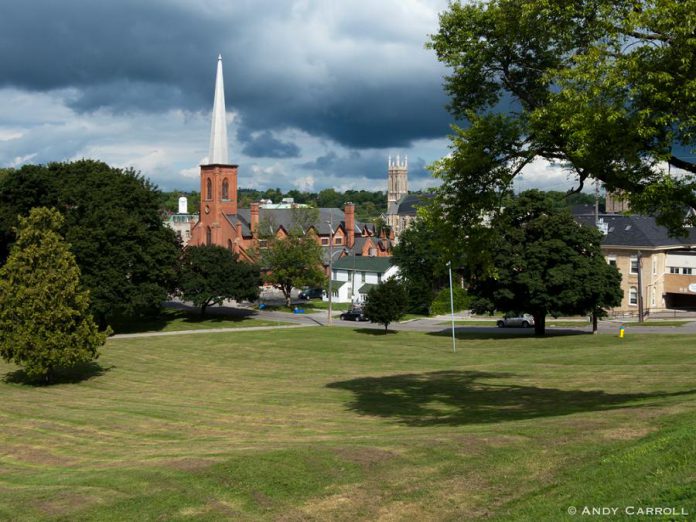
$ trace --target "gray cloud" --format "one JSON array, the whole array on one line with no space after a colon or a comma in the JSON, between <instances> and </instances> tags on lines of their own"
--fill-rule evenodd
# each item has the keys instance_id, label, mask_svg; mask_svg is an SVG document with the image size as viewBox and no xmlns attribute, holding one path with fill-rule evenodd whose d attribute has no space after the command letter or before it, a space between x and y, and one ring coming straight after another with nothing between
<instances>
[{"instance_id":1,"label":"gray cloud","mask_svg":"<svg viewBox=\"0 0 696 522\"><path fill-rule=\"evenodd\" d=\"M442 70L432 52L422 49L428 33L436 30L436 26L419 22L446 5L444 1L424 2L387 2L376 6L366 1L331 7L328 2L279 2L266 0L251 3L214 0L204 3L179 0L64 1L42 0L5 0L0 25L0 61L3 65L0 87L12 86L35 91L76 88L70 106L78 111L159 112L174 108L198 111L210 110L217 52L224 53L228 108L238 111L249 131L262 133L246 146L252 156L295 157L298 151L289 143L274 143L269 131L297 128L311 135L330 139L347 147L405 147L415 140L441 137L447 133L450 119L444 108L446 100L441 87Z\"/></svg>"},{"instance_id":2,"label":"gray cloud","mask_svg":"<svg viewBox=\"0 0 696 522\"><path fill-rule=\"evenodd\" d=\"M274 137L270 131L265 131L254 133L243 127L240 127L237 133L237 139L243 144L242 153L253 158L298 158L301 154L301 150L297 144L289 142L284 142Z\"/></svg>"}]
</instances>

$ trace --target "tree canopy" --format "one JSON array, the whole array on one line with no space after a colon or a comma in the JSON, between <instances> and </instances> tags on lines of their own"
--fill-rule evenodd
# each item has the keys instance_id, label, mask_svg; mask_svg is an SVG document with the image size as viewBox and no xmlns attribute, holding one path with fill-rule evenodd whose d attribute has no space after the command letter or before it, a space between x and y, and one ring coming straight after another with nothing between
<instances>
[{"instance_id":1,"label":"tree canopy","mask_svg":"<svg viewBox=\"0 0 696 522\"><path fill-rule=\"evenodd\" d=\"M385 329L385 333L387 333L389 324L400 319L405 313L407 306L407 296L405 288L399 280L395 278L390 278L369 290L364 307L364 314L371 322L384 325Z\"/></svg>"},{"instance_id":2,"label":"tree canopy","mask_svg":"<svg viewBox=\"0 0 696 522\"><path fill-rule=\"evenodd\" d=\"M441 16L439 32L433 36L430 44L441 61L452 69L444 84L451 97L450 111L457 119L469 121L467 127L454 127L452 154L435 165L435 174L442 178L441 200L454 223L464 225L480 220L482 211L494 209L524 167L539 158L558 163L575 177L579 191L587 180L601 180L608 191L623 190L635 211L654 215L675 234L683 230L685 207L696 207L696 164L693 160L696 136L696 0L580 0L553 2L546 0L493 0L451 4ZM660 167L665 162L682 170L677 174Z\"/></svg>"},{"instance_id":3,"label":"tree canopy","mask_svg":"<svg viewBox=\"0 0 696 522\"><path fill-rule=\"evenodd\" d=\"M202 315L210 304L221 304L225 299L246 300L255 300L259 295L260 275L258 266L248 263L239 261L231 251L222 247L214 245L204 246L190 246L185 249L182 255L178 280L179 293L185 301L192 301L194 305L201 308Z\"/></svg>"},{"instance_id":4,"label":"tree canopy","mask_svg":"<svg viewBox=\"0 0 696 522\"><path fill-rule=\"evenodd\" d=\"M41 378L50 381L56 368L69 367L96 359L98 347L104 344L107 333L100 333L89 312L89 293L80 287L80 272L73 255L59 233L64 220L58 211L44 208L34 208L27 217L20 217L16 241L5 264L0 270L0 354L4 360L22 366L31 379Z\"/></svg>"},{"instance_id":5,"label":"tree canopy","mask_svg":"<svg viewBox=\"0 0 696 522\"><path fill-rule=\"evenodd\" d=\"M415 221L401 233L398 244L393 250L393 263L399 267L400 275L408 296L408 304L410 312L428 314L436 294L442 288L448 285L447 263L450 259L439 245L447 241L439 235L440 229L430 218L424 217Z\"/></svg>"},{"instance_id":6,"label":"tree canopy","mask_svg":"<svg viewBox=\"0 0 696 522\"><path fill-rule=\"evenodd\" d=\"M102 325L114 314L133 315L155 310L174 288L177 262L180 251L174 232L163 224L160 213L158 192L150 182L134 171L113 168L103 163L89 160L67 163L53 163L46 165L27 165L0 178L0 260L5 258L10 245L15 239L13 228L17 224L19 215L26 215L31 208L39 206L56 207L65 217L61 232L68 242L80 269L83 284L90 292L91 310Z\"/></svg>"},{"instance_id":7,"label":"tree canopy","mask_svg":"<svg viewBox=\"0 0 696 522\"><path fill-rule=\"evenodd\" d=\"M597 313L601 315L602 309L619 305L623 296L620 287L621 277L617 269L606 262L600 250L602 235L596 228L579 225L567 211L555 208L550 198L539 191L528 191L511 200L504 210L491 221L491 263L494 271L473 268L469 276L469 293L475 297L471 308L478 313L501 311L525 312L534 315L536 334L545 334L545 316L549 314L554 316Z\"/></svg>"}]
</instances>

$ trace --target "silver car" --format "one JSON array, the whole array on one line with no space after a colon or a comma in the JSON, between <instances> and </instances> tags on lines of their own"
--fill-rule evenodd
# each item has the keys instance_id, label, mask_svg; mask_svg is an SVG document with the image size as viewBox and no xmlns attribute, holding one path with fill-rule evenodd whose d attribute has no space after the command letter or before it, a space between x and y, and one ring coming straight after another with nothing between
<instances>
[{"instance_id":1,"label":"silver car","mask_svg":"<svg viewBox=\"0 0 696 522\"><path fill-rule=\"evenodd\" d=\"M497 321L497 326L502 328L503 327L517 327L528 328L534 326L534 318L529 314L522 314L506 313L503 318Z\"/></svg>"}]
</instances>

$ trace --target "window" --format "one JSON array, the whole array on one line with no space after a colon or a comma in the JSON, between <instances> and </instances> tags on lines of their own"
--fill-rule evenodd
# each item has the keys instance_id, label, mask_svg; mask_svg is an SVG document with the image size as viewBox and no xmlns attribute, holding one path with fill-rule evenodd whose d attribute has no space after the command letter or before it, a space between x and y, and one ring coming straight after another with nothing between
<instances>
[{"instance_id":1,"label":"window","mask_svg":"<svg viewBox=\"0 0 696 522\"><path fill-rule=\"evenodd\" d=\"M652 263L652 273L655 274L657 273L657 259L655 258L653 258Z\"/></svg>"},{"instance_id":2,"label":"window","mask_svg":"<svg viewBox=\"0 0 696 522\"><path fill-rule=\"evenodd\" d=\"M360 272L361 278L361 282L364 283L365 283L366 277L366 272L362 271L364 272Z\"/></svg>"},{"instance_id":3,"label":"window","mask_svg":"<svg viewBox=\"0 0 696 522\"><path fill-rule=\"evenodd\" d=\"M687 275L691 275L692 273L692 268L689 268L686 267L682 268L682 274Z\"/></svg>"},{"instance_id":4,"label":"window","mask_svg":"<svg viewBox=\"0 0 696 522\"><path fill-rule=\"evenodd\" d=\"M617 262L616 257L615 255L609 255L607 259L608 264L615 267L617 266Z\"/></svg>"},{"instance_id":5,"label":"window","mask_svg":"<svg viewBox=\"0 0 696 522\"><path fill-rule=\"evenodd\" d=\"M632 274L636 274L638 273L639 265L638 256L631 256L630 261L630 273Z\"/></svg>"},{"instance_id":6,"label":"window","mask_svg":"<svg viewBox=\"0 0 696 522\"><path fill-rule=\"evenodd\" d=\"M322 237L321 240L321 245L324 246L328 246L329 244L329 239L324 237Z\"/></svg>"},{"instance_id":7,"label":"window","mask_svg":"<svg viewBox=\"0 0 696 522\"><path fill-rule=\"evenodd\" d=\"M233 249L233 245L231 240L229 239L228 238L227 246L230 251L234 250Z\"/></svg>"},{"instance_id":8,"label":"window","mask_svg":"<svg viewBox=\"0 0 696 522\"><path fill-rule=\"evenodd\" d=\"M212 197L212 182L210 178L209 177L206 181L206 199L211 201Z\"/></svg>"},{"instance_id":9,"label":"window","mask_svg":"<svg viewBox=\"0 0 696 522\"><path fill-rule=\"evenodd\" d=\"M380 273L377 274L378 283L381 283L382 281L382 274Z\"/></svg>"},{"instance_id":10,"label":"window","mask_svg":"<svg viewBox=\"0 0 696 522\"><path fill-rule=\"evenodd\" d=\"M679 268L677 267L669 267L670 274L679 274Z\"/></svg>"},{"instance_id":11,"label":"window","mask_svg":"<svg viewBox=\"0 0 696 522\"><path fill-rule=\"evenodd\" d=\"M211 245L212 243L212 232L210 227L207 227L206 230L206 243L207 245Z\"/></svg>"},{"instance_id":12,"label":"window","mask_svg":"<svg viewBox=\"0 0 696 522\"><path fill-rule=\"evenodd\" d=\"M652 287L651 292L651 306L653 306L654 307L656 303L656 291L654 287Z\"/></svg>"},{"instance_id":13,"label":"window","mask_svg":"<svg viewBox=\"0 0 696 522\"><path fill-rule=\"evenodd\" d=\"M228 200L229 198L229 183L227 179L224 179L222 183L222 200Z\"/></svg>"},{"instance_id":14,"label":"window","mask_svg":"<svg viewBox=\"0 0 696 522\"><path fill-rule=\"evenodd\" d=\"M638 303L638 292L636 287L630 287L629 294L629 304L632 305L637 305Z\"/></svg>"},{"instance_id":15,"label":"window","mask_svg":"<svg viewBox=\"0 0 696 522\"><path fill-rule=\"evenodd\" d=\"M337 245L342 245L343 243L343 242L341 237L338 237L334 238L334 244Z\"/></svg>"}]
</instances>

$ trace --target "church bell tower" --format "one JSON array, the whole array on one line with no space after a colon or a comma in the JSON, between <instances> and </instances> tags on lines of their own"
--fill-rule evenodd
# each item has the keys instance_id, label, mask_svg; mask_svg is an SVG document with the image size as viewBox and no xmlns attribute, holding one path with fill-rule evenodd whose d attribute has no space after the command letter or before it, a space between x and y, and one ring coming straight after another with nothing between
<instances>
[{"instance_id":1,"label":"church bell tower","mask_svg":"<svg viewBox=\"0 0 696 522\"><path fill-rule=\"evenodd\" d=\"M395 158L389 155L388 162L388 173L387 208L389 209L393 204L398 202L402 197L408 194L408 160L405 156L403 162L398 154Z\"/></svg>"},{"instance_id":2,"label":"church bell tower","mask_svg":"<svg viewBox=\"0 0 696 522\"><path fill-rule=\"evenodd\" d=\"M228 157L227 131L222 60L220 55L218 58L210 141L208 163L200 166L201 196L200 221L199 225L203 230L205 244L223 244L223 239L221 233L221 221L225 220L225 214L237 214L237 165L230 164Z\"/></svg>"}]
</instances>

